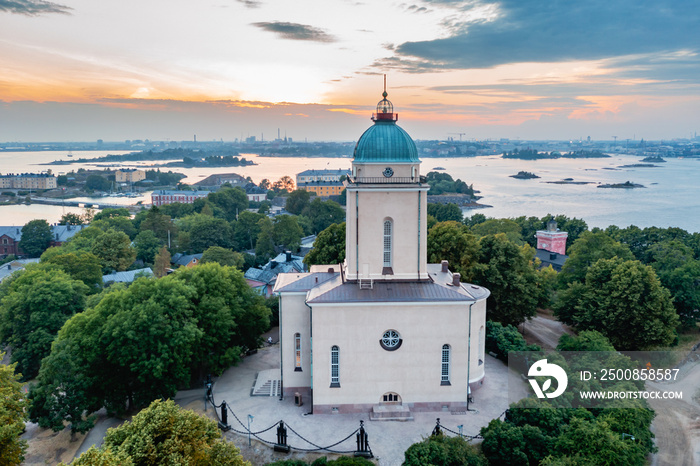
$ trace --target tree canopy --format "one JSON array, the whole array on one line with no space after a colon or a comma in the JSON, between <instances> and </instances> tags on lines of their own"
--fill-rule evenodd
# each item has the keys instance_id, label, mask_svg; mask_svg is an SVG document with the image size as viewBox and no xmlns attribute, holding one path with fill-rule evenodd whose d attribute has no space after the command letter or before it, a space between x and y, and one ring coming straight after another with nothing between
<instances>
[{"instance_id":1,"label":"tree canopy","mask_svg":"<svg viewBox=\"0 0 700 466\"><path fill-rule=\"evenodd\" d=\"M12 345L12 361L17 363L18 368L27 380L38 375L41 360L49 354L51 345L59 330L70 316L85 310L85 296L89 289L82 281L73 279L55 265L34 265L14 275L0 302L0 340Z\"/></svg>"},{"instance_id":2,"label":"tree canopy","mask_svg":"<svg viewBox=\"0 0 700 466\"><path fill-rule=\"evenodd\" d=\"M257 347L261 335L269 326L269 312L261 298L248 287L241 271L214 263L206 263L191 269L183 268L162 279L139 278L127 288L119 287L103 295L95 307L75 315L62 328L49 356L42 363L37 386L33 387L30 397L34 400L31 417L43 426L60 430L68 420L73 430L84 431L92 426L92 418L88 415L103 406L111 413L146 405L155 399L172 397L179 386L201 378L205 373L219 373L239 359L242 349Z\"/></svg>"},{"instance_id":3,"label":"tree canopy","mask_svg":"<svg viewBox=\"0 0 700 466\"><path fill-rule=\"evenodd\" d=\"M233 444L222 439L216 422L191 411L180 408L171 400L164 401L156 400L121 426L109 429L100 448L93 447L70 464L89 466L97 464L116 465L132 464L137 465L178 464L196 466L251 466L240 455L239 451Z\"/></svg>"},{"instance_id":4,"label":"tree canopy","mask_svg":"<svg viewBox=\"0 0 700 466\"><path fill-rule=\"evenodd\" d=\"M21 374L15 373L15 365L9 365L0 364L0 465L18 465L22 463L27 447L27 442L19 438L24 430L27 417L28 400L22 390L22 385L19 381ZM4 358L4 353L0 351L0 360Z\"/></svg>"},{"instance_id":5,"label":"tree canopy","mask_svg":"<svg viewBox=\"0 0 700 466\"><path fill-rule=\"evenodd\" d=\"M606 336L617 349L626 350L641 350L672 343L675 337L675 329L679 322L668 291L662 287L652 268L637 261L614 258L597 260L587 271L584 282L576 282L560 292L555 307L555 313L562 322L575 326L581 330L596 330Z\"/></svg>"},{"instance_id":6,"label":"tree canopy","mask_svg":"<svg viewBox=\"0 0 700 466\"><path fill-rule=\"evenodd\" d=\"M338 224L332 224L324 230L319 233L314 243L314 247L304 258L304 262L307 266L323 264L336 264L341 263L345 260L346 238L346 222Z\"/></svg>"},{"instance_id":7,"label":"tree canopy","mask_svg":"<svg viewBox=\"0 0 700 466\"><path fill-rule=\"evenodd\" d=\"M28 257L39 257L50 245L51 240L52 240L51 229L47 221L42 219L38 219L29 221L22 229L22 235L19 246Z\"/></svg>"}]
</instances>

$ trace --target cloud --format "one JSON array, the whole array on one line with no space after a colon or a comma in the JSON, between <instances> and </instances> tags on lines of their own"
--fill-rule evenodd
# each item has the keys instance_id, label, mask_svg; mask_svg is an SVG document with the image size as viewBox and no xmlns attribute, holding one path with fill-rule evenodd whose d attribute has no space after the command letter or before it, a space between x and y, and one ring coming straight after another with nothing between
<instances>
[{"instance_id":1,"label":"cloud","mask_svg":"<svg viewBox=\"0 0 700 466\"><path fill-rule=\"evenodd\" d=\"M249 8L258 8L262 5L262 1L252 0L235 0L239 3L240 3Z\"/></svg>"},{"instance_id":2,"label":"cloud","mask_svg":"<svg viewBox=\"0 0 700 466\"><path fill-rule=\"evenodd\" d=\"M274 21L272 22L261 22L251 23L255 26L267 31L276 33L280 37L284 39L323 42L335 42L336 38L322 29L307 25L295 23Z\"/></svg>"},{"instance_id":3,"label":"cloud","mask_svg":"<svg viewBox=\"0 0 700 466\"><path fill-rule=\"evenodd\" d=\"M456 69L488 68L511 63L536 62L553 62L602 59L626 55L654 53L684 49L696 50L700 41L700 34L697 26L700 21L700 3L695 0L666 0L650 1L628 0L591 0L584 2L548 2L544 4L539 0L502 0L498 3L466 2L460 6L461 16L453 17L444 25L450 36L433 40L406 42L397 46L395 53L398 57L415 59L418 66L423 62L435 63L447 68ZM474 14L475 9L493 12L493 16L486 19ZM455 7L455 2L433 1L433 5L440 3Z\"/></svg>"},{"instance_id":4,"label":"cloud","mask_svg":"<svg viewBox=\"0 0 700 466\"><path fill-rule=\"evenodd\" d=\"M42 14L54 13L63 14L70 14L71 8L67 6L42 0L0 0L0 12L5 12L30 16L38 16Z\"/></svg>"}]
</instances>

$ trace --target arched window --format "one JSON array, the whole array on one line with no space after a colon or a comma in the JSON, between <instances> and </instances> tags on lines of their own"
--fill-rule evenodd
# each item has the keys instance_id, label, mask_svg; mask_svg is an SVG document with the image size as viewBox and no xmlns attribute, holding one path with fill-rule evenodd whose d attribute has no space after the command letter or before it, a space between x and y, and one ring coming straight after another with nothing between
<instances>
[{"instance_id":1,"label":"arched window","mask_svg":"<svg viewBox=\"0 0 700 466\"><path fill-rule=\"evenodd\" d=\"M339 378L339 346L332 346L331 351L331 387L340 387Z\"/></svg>"},{"instance_id":2,"label":"arched window","mask_svg":"<svg viewBox=\"0 0 700 466\"><path fill-rule=\"evenodd\" d=\"M391 267L392 257L392 220L384 220L383 237L383 243L384 247L383 251L383 267Z\"/></svg>"},{"instance_id":3,"label":"arched window","mask_svg":"<svg viewBox=\"0 0 700 466\"><path fill-rule=\"evenodd\" d=\"M301 364L301 340L300 333L296 333L294 336L295 359L295 371L302 371Z\"/></svg>"},{"instance_id":4,"label":"arched window","mask_svg":"<svg viewBox=\"0 0 700 466\"><path fill-rule=\"evenodd\" d=\"M450 385L450 373L451 353L451 349L450 345L446 344L442 346L441 371L441 385Z\"/></svg>"}]
</instances>

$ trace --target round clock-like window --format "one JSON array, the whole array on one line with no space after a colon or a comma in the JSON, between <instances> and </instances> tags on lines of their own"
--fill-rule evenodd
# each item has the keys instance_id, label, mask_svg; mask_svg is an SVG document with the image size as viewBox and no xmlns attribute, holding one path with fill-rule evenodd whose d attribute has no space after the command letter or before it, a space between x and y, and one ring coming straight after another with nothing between
<instances>
[{"instance_id":1,"label":"round clock-like window","mask_svg":"<svg viewBox=\"0 0 700 466\"><path fill-rule=\"evenodd\" d=\"M400 335L397 331L392 329L385 331L380 341L380 345L387 351L393 351L399 348L402 343L402 339Z\"/></svg>"},{"instance_id":2,"label":"round clock-like window","mask_svg":"<svg viewBox=\"0 0 700 466\"><path fill-rule=\"evenodd\" d=\"M394 172L392 168L390 167L386 167L383 172L383 175L388 178L393 176Z\"/></svg>"}]
</instances>

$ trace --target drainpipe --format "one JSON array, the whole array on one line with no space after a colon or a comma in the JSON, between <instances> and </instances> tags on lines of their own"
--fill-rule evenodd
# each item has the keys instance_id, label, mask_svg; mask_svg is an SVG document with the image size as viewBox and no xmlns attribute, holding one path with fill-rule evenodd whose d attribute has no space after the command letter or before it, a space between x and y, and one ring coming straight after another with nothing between
<instances>
[{"instance_id":1,"label":"drainpipe","mask_svg":"<svg viewBox=\"0 0 700 466\"><path fill-rule=\"evenodd\" d=\"M356 280L359 280L359 191L356 191L356 213L355 211L356 217Z\"/></svg>"},{"instance_id":2,"label":"drainpipe","mask_svg":"<svg viewBox=\"0 0 700 466\"><path fill-rule=\"evenodd\" d=\"M474 411L469 409L470 395L470 374L471 352L471 336L472 314L472 307L475 302L471 302L469 306L469 312L468 345L468 351L467 374L467 406L466 411Z\"/></svg>"},{"instance_id":3,"label":"drainpipe","mask_svg":"<svg viewBox=\"0 0 700 466\"><path fill-rule=\"evenodd\" d=\"M284 394L283 369L284 367L283 358L282 324L281 326L282 319L282 298L279 294L279 312L278 337L279 343L280 365L280 401L284 399Z\"/></svg>"},{"instance_id":4,"label":"drainpipe","mask_svg":"<svg viewBox=\"0 0 700 466\"><path fill-rule=\"evenodd\" d=\"M419 189L418 194L418 234L417 239L418 237L417 250L418 251L417 258L417 279L420 280L420 254L421 244L420 240L421 224L421 192Z\"/></svg>"},{"instance_id":5,"label":"drainpipe","mask_svg":"<svg viewBox=\"0 0 700 466\"><path fill-rule=\"evenodd\" d=\"M313 398L313 323L312 308L305 300L305 304L309 309L309 334L310 358L310 396L311 414L313 414L313 405L314 407Z\"/></svg>"}]
</instances>

